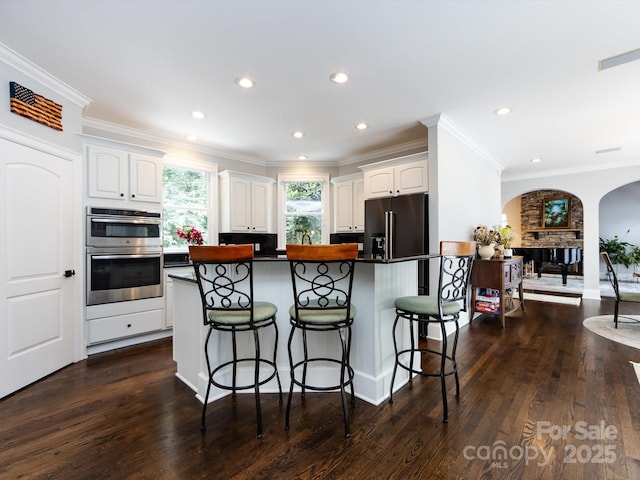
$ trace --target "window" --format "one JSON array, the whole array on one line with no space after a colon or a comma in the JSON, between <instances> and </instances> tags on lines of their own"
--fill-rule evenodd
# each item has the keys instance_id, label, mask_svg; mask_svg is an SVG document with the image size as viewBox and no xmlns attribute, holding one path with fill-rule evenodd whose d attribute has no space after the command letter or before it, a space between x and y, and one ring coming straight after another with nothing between
<instances>
[{"instance_id":1,"label":"window","mask_svg":"<svg viewBox=\"0 0 640 480\"><path fill-rule=\"evenodd\" d=\"M212 244L209 232L215 232L217 226L212 224L211 219L214 219L211 199L217 195L217 191L213 187L216 176L216 168L201 169L180 165L165 165L163 169L163 248L170 250L184 250L187 246L186 241L178 237L176 230L185 227L194 227L202 232L205 244Z\"/></svg>"},{"instance_id":2,"label":"window","mask_svg":"<svg viewBox=\"0 0 640 480\"><path fill-rule=\"evenodd\" d=\"M305 175L285 175L279 176L278 202L279 208L278 223L279 247L284 248L287 243L297 244L304 243L320 244L327 243L329 238L328 217L328 175L309 174Z\"/></svg>"}]
</instances>

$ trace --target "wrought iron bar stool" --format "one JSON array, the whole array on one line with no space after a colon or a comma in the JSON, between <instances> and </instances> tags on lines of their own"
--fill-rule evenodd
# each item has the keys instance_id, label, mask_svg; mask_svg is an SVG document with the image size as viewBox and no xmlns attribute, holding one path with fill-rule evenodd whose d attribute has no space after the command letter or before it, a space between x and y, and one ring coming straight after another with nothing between
<instances>
[{"instance_id":1,"label":"wrought iron bar stool","mask_svg":"<svg viewBox=\"0 0 640 480\"><path fill-rule=\"evenodd\" d=\"M350 386L352 403L355 397L353 383L354 371L350 364L351 334L351 326L357 313L356 308L351 302L354 266L358 253L358 244L340 244L336 245L287 245L286 250L290 264L294 301L289 310L291 329L288 342L288 346L291 380L287 403L285 427L288 431L290 424L290 412L294 385L299 385L303 397L306 390L319 391L331 391L340 390L342 403L345 431L345 438L350 436L349 414L345 389ZM311 332L338 332L341 348L340 355L333 358L326 356L310 356L310 343L307 336ZM332 385L311 385L307 379L308 368L312 365L339 365L339 377L337 383ZM294 361L292 345L296 331L301 332L303 357Z\"/></svg>"},{"instance_id":2,"label":"wrought iron bar stool","mask_svg":"<svg viewBox=\"0 0 640 480\"><path fill-rule=\"evenodd\" d=\"M189 250L201 296L204 325L209 327L204 346L209 378L202 411L202 431L206 430L205 419L208 400L212 385L225 390L231 390L233 395L240 390L254 389L257 421L257 437L262 438L263 434L260 398L260 386L276 377L281 401L282 403L282 390L276 363L278 332L276 321L277 308L273 303L253 300L253 245L235 245L233 246L190 246ZM232 359L214 365L210 356L210 342L214 331L231 334ZM270 357L262 356L261 350L259 330L273 326L275 337ZM241 332L251 332L253 340L253 352L239 352L237 337ZM244 384L238 385L238 367L247 363L252 368L250 378ZM231 375L230 381L224 381L230 371Z\"/></svg>"},{"instance_id":3,"label":"wrought iron bar stool","mask_svg":"<svg viewBox=\"0 0 640 480\"><path fill-rule=\"evenodd\" d=\"M456 398L460 396L459 379L455 357L459 332L458 320L460 312L469 309L469 282L472 264L476 251L476 242L441 241L440 246L440 265L437 295L414 296L400 297L395 300L396 316L392 331L395 354L395 360L390 389L390 403L393 403L393 388L398 366L408 371L410 384L414 374L440 377L443 405L443 421L448 423L448 409L446 385L446 376L454 375L456 386ZM434 323L440 326L442 338L440 351L416 345L416 335L414 335L414 322L418 325L426 325ZM440 360L439 370L435 372L425 372L413 365L415 352L419 354L427 353L437 355ZM397 336L397 327L400 319L409 320L410 348L399 350ZM448 351L448 338L445 325L451 321L454 325L454 336L451 351ZM410 354L408 363L405 354Z\"/></svg>"},{"instance_id":4,"label":"wrought iron bar stool","mask_svg":"<svg viewBox=\"0 0 640 480\"><path fill-rule=\"evenodd\" d=\"M616 273L610 258L607 252L601 252L600 254L605 264L607 271L607 275L612 286L615 298L614 313L614 328L618 329L619 318L623 318L625 319L624 323L639 323L638 321L632 317L619 315L619 306L620 302L627 302L640 303L640 293L634 292L622 292L620 291Z\"/></svg>"}]
</instances>

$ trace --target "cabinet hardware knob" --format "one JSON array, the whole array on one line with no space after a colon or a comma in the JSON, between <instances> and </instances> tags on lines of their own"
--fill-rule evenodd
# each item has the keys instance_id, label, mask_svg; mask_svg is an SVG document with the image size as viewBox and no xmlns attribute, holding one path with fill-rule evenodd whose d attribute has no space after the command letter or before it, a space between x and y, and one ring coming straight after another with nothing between
<instances>
[{"instance_id":1,"label":"cabinet hardware knob","mask_svg":"<svg viewBox=\"0 0 640 480\"><path fill-rule=\"evenodd\" d=\"M64 277L67 278L75 275L76 271L72 269L70 270L65 270Z\"/></svg>"},{"instance_id":2,"label":"cabinet hardware knob","mask_svg":"<svg viewBox=\"0 0 640 480\"><path fill-rule=\"evenodd\" d=\"M131 197L134 198L135 198L135 194L132 194Z\"/></svg>"},{"instance_id":3,"label":"cabinet hardware knob","mask_svg":"<svg viewBox=\"0 0 640 480\"><path fill-rule=\"evenodd\" d=\"M132 325L131 324L127 324L127 328L130 328Z\"/></svg>"},{"instance_id":4,"label":"cabinet hardware knob","mask_svg":"<svg viewBox=\"0 0 640 480\"><path fill-rule=\"evenodd\" d=\"M121 192L120 197L124 197L124 193L122 193Z\"/></svg>"}]
</instances>

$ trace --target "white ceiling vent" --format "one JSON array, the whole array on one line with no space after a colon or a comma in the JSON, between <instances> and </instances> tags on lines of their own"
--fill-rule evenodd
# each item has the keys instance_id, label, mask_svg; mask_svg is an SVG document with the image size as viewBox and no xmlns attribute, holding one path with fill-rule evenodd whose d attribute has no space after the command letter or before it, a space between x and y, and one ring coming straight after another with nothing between
<instances>
[{"instance_id":1,"label":"white ceiling vent","mask_svg":"<svg viewBox=\"0 0 640 480\"><path fill-rule=\"evenodd\" d=\"M631 51L611 57L598 61L598 70L600 71L634 61L640 59L640 49L636 49Z\"/></svg>"}]
</instances>

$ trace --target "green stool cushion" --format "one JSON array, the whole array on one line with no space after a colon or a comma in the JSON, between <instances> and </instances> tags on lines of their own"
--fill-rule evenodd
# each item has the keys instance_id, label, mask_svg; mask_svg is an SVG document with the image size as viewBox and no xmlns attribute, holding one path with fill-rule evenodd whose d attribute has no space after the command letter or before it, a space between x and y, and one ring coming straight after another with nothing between
<instances>
[{"instance_id":1,"label":"green stool cushion","mask_svg":"<svg viewBox=\"0 0 640 480\"><path fill-rule=\"evenodd\" d=\"M640 302L640 293L628 292L620 292L620 298L622 301L635 302Z\"/></svg>"},{"instance_id":2,"label":"green stool cushion","mask_svg":"<svg viewBox=\"0 0 640 480\"><path fill-rule=\"evenodd\" d=\"M438 315L439 313L438 304L439 300L437 297L429 296L408 296L395 299L395 308L401 310L411 313L429 315ZM460 312L462 306L457 302L453 301L451 302L444 302L442 305L442 311L445 316L454 315Z\"/></svg>"},{"instance_id":3,"label":"green stool cushion","mask_svg":"<svg viewBox=\"0 0 640 480\"><path fill-rule=\"evenodd\" d=\"M250 316L248 310L213 310L208 312L208 318L213 322L223 324L233 325L248 324L250 321ZM273 304L269 302L254 302L253 306L254 320L254 324L273 318L277 312L277 307Z\"/></svg>"},{"instance_id":4,"label":"green stool cushion","mask_svg":"<svg viewBox=\"0 0 640 480\"><path fill-rule=\"evenodd\" d=\"M330 302L330 305L334 307L330 309L315 310L309 309L299 309L299 321L307 323L326 324L342 322L346 321L346 308L334 308L337 307L336 302ZM357 315L357 308L352 303L350 306L350 317L353 318ZM289 310L290 317L295 320L296 314L295 305L292 305ZM311 301L310 306L318 305L317 301Z\"/></svg>"}]
</instances>

